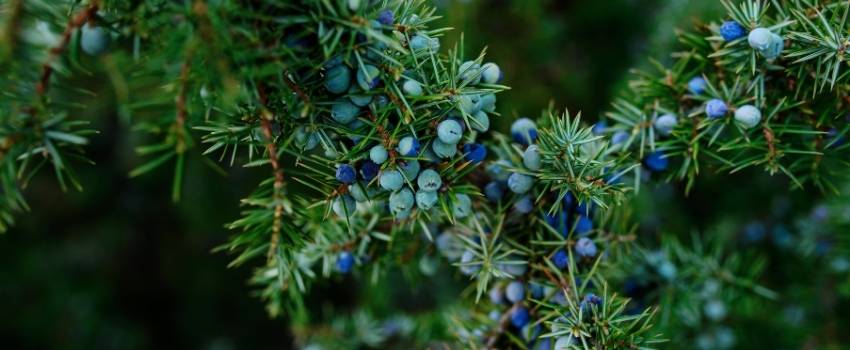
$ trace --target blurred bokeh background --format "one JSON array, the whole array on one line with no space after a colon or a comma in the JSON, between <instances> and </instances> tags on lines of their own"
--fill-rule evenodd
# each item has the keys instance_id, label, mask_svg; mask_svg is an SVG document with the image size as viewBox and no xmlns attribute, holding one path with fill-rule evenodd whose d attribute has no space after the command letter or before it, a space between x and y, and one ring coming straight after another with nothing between
<instances>
[{"instance_id":1,"label":"blurred bokeh background","mask_svg":"<svg viewBox=\"0 0 850 350\"><path fill-rule=\"evenodd\" d=\"M132 150L141 143L117 111L107 71L109 56L87 63L95 75L79 83L100 94L86 113L101 133L93 138L88 152L97 165L77 167L85 192L61 193L50 174L34 180L26 194L35 212L21 215L15 228L0 238L0 347L10 349L135 349L158 348L217 349L290 349L293 336L285 318L270 319L246 282L248 268L226 269L230 256L210 251L227 240L228 233L223 224L238 217L238 200L249 193L259 174L242 169L231 169L225 178L196 160L189 163L183 200L175 205L170 199L171 174L167 167L138 179L128 179L128 171L141 163ZM500 95L499 111L503 116L498 125L503 131L515 116L534 116L551 103L594 120L608 108L610 101L625 88L630 68L646 66L649 57L663 61L675 44L675 31L706 19L718 19L723 13L718 1L650 0L436 0L444 25L456 28L442 42L447 46L463 37L469 56L486 47L489 59L499 63L512 90ZM718 221L719 213L749 215L740 221L773 215L774 206L806 212L812 205L797 192L782 198L773 195L787 190L788 182L753 172L726 178L720 182L707 178L685 201L682 187L666 186L647 191L637 206L646 232L655 232L656 228L688 234ZM459 290L434 287L451 285L452 272L444 267L440 279L412 282L402 276L392 276L393 289L376 294L374 287L366 302L378 313L396 308L425 311L436 305L450 304ZM311 302L316 309L343 307L357 293L352 281L339 279L320 286ZM752 202L716 201L714 194L729 188L729 182L747 190L753 201L764 201L763 207L753 209ZM772 340L741 338L741 346ZM769 319L758 326L765 332L771 332Z\"/></svg>"}]
</instances>

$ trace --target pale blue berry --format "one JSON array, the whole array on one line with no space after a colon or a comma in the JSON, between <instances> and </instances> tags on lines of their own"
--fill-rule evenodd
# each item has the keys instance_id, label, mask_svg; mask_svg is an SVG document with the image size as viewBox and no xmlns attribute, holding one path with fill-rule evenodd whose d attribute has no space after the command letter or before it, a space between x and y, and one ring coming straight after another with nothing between
<instances>
[{"instance_id":1,"label":"pale blue berry","mask_svg":"<svg viewBox=\"0 0 850 350\"><path fill-rule=\"evenodd\" d=\"M495 110L497 100L495 94L488 94L482 95L479 101L480 106L483 111L490 113L494 112Z\"/></svg>"},{"instance_id":2,"label":"pale blue berry","mask_svg":"<svg viewBox=\"0 0 850 350\"><path fill-rule=\"evenodd\" d=\"M510 129L511 134L514 141L521 144L527 145L532 143L538 138L538 133L536 128L536 124L531 120L527 118L520 118L513 122Z\"/></svg>"},{"instance_id":3,"label":"pale blue berry","mask_svg":"<svg viewBox=\"0 0 850 350\"><path fill-rule=\"evenodd\" d=\"M526 273L527 269L527 263L523 261L518 262L520 263L511 263L497 264L497 268L514 277L522 276ZM508 260L518 260L522 259L518 256L514 255L508 258Z\"/></svg>"},{"instance_id":4,"label":"pale blue berry","mask_svg":"<svg viewBox=\"0 0 850 350\"><path fill-rule=\"evenodd\" d=\"M404 183L404 179L402 175L399 171L395 170L385 170L380 174L379 182L381 187L387 190L394 191L400 189Z\"/></svg>"},{"instance_id":5,"label":"pale blue berry","mask_svg":"<svg viewBox=\"0 0 850 350\"><path fill-rule=\"evenodd\" d=\"M597 255L597 248L594 242L590 238L583 237L576 242L575 249L576 254L580 257L586 257L591 258Z\"/></svg>"},{"instance_id":6,"label":"pale blue berry","mask_svg":"<svg viewBox=\"0 0 850 350\"><path fill-rule=\"evenodd\" d=\"M438 193L435 191L418 190L415 196L417 206L423 210L428 210L432 208L437 203L438 199Z\"/></svg>"},{"instance_id":7,"label":"pale blue berry","mask_svg":"<svg viewBox=\"0 0 850 350\"><path fill-rule=\"evenodd\" d=\"M522 194L528 192L531 188L533 184L533 178L527 175L519 173L512 173L508 179L508 188L513 192L518 194Z\"/></svg>"},{"instance_id":8,"label":"pale blue berry","mask_svg":"<svg viewBox=\"0 0 850 350\"><path fill-rule=\"evenodd\" d=\"M499 321L501 318L502 314L500 311L496 310L491 310L488 315L489 318L493 321Z\"/></svg>"},{"instance_id":9,"label":"pale blue berry","mask_svg":"<svg viewBox=\"0 0 850 350\"><path fill-rule=\"evenodd\" d=\"M448 232L442 232L435 240L435 244L439 252L450 261L456 261L461 258L465 251L463 247L464 243L453 234Z\"/></svg>"},{"instance_id":10,"label":"pale blue berry","mask_svg":"<svg viewBox=\"0 0 850 350\"><path fill-rule=\"evenodd\" d=\"M692 78L687 85L690 92L695 95L699 95L703 93L707 87L707 82L703 77L700 76Z\"/></svg>"},{"instance_id":11,"label":"pale blue berry","mask_svg":"<svg viewBox=\"0 0 850 350\"><path fill-rule=\"evenodd\" d=\"M614 133L611 138L611 144L616 145L624 143L629 139L630 135L628 132L624 131L621 130Z\"/></svg>"},{"instance_id":12,"label":"pale blue berry","mask_svg":"<svg viewBox=\"0 0 850 350\"><path fill-rule=\"evenodd\" d=\"M336 263L337 270L342 273L349 273L354 265L355 261L354 256L348 251L343 251L338 255Z\"/></svg>"},{"instance_id":13,"label":"pale blue berry","mask_svg":"<svg viewBox=\"0 0 850 350\"><path fill-rule=\"evenodd\" d=\"M428 191L435 191L439 189L442 185L442 181L440 176L438 172L432 169L427 169L422 171L417 180L418 185L421 190Z\"/></svg>"},{"instance_id":14,"label":"pale blue berry","mask_svg":"<svg viewBox=\"0 0 850 350\"><path fill-rule=\"evenodd\" d=\"M108 32L105 28L98 26L84 25L81 30L81 35L80 44L83 51L88 54L94 56L104 53L108 48L110 41L110 37Z\"/></svg>"},{"instance_id":15,"label":"pale blue berry","mask_svg":"<svg viewBox=\"0 0 850 350\"><path fill-rule=\"evenodd\" d=\"M348 90L348 97L351 102L355 105L360 107L364 107L370 104L374 96L368 94L364 94L360 88L354 83Z\"/></svg>"},{"instance_id":16,"label":"pale blue berry","mask_svg":"<svg viewBox=\"0 0 850 350\"><path fill-rule=\"evenodd\" d=\"M539 170L542 165L541 160L541 156L537 145L531 145L523 152L523 163L527 169L534 171Z\"/></svg>"},{"instance_id":17,"label":"pale blue berry","mask_svg":"<svg viewBox=\"0 0 850 350\"><path fill-rule=\"evenodd\" d=\"M466 61L460 65L458 72L460 76L460 80L474 85L479 83L481 79L481 66L474 61Z\"/></svg>"},{"instance_id":18,"label":"pale blue berry","mask_svg":"<svg viewBox=\"0 0 850 350\"><path fill-rule=\"evenodd\" d=\"M658 273L664 280L671 281L675 279L677 273L677 269L675 265L668 260L665 260L661 262L657 268Z\"/></svg>"},{"instance_id":19,"label":"pale blue berry","mask_svg":"<svg viewBox=\"0 0 850 350\"><path fill-rule=\"evenodd\" d=\"M497 202L501 199L504 194L503 186L498 182L492 181L487 184L484 189L484 194L489 200L493 202Z\"/></svg>"},{"instance_id":20,"label":"pale blue berry","mask_svg":"<svg viewBox=\"0 0 850 350\"><path fill-rule=\"evenodd\" d=\"M324 85L328 91L334 94L340 94L348 90L351 84L351 71L346 65L337 65L329 70L325 78Z\"/></svg>"},{"instance_id":21,"label":"pale blue berry","mask_svg":"<svg viewBox=\"0 0 850 350\"><path fill-rule=\"evenodd\" d=\"M462 128L460 124L456 121L452 119L448 119L439 123L437 127L437 135L440 141L447 144L457 144L462 137Z\"/></svg>"},{"instance_id":22,"label":"pale blue berry","mask_svg":"<svg viewBox=\"0 0 850 350\"><path fill-rule=\"evenodd\" d=\"M765 28L759 27L751 31L748 36L748 42L751 47L756 50L761 51L765 50L769 48L773 40L773 33L769 30Z\"/></svg>"},{"instance_id":23,"label":"pale blue berry","mask_svg":"<svg viewBox=\"0 0 850 350\"><path fill-rule=\"evenodd\" d=\"M554 350L571 350L573 345L577 345L573 337L568 335L566 336L562 336L557 338L554 345Z\"/></svg>"},{"instance_id":24,"label":"pale blue berry","mask_svg":"<svg viewBox=\"0 0 850 350\"><path fill-rule=\"evenodd\" d=\"M443 142L438 139L435 139L432 144L432 149L436 156L443 158L450 158L456 155L457 151L457 144L447 144Z\"/></svg>"},{"instance_id":25,"label":"pale blue berry","mask_svg":"<svg viewBox=\"0 0 850 350\"><path fill-rule=\"evenodd\" d=\"M506 181L510 174L506 169L512 165L508 161L504 160L498 160L492 163L487 166L486 170L494 180L502 181Z\"/></svg>"},{"instance_id":26,"label":"pale blue berry","mask_svg":"<svg viewBox=\"0 0 850 350\"><path fill-rule=\"evenodd\" d=\"M412 157L418 155L420 145L418 139L412 136L406 136L401 139L397 147L397 151L403 156L408 157Z\"/></svg>"},{"instance_id":27,"label":"pale blue berry","mask_svg":"<svg viewBox=\"0 0 850 350\"><path fill-rule=\"evenodd\" d=\"M474 94L470 94L468 95L462 95L457 98L458 105L461 111L467 114L474 114L482 109L481 99L480 95Z\"/></svg>"},{"instance_id":28,"label":"pale blue berry","mask_svg":"<svg viewBox=\"0 0 850 350\"><path fill-rule=\"evenodd\" d=\"M502 75L501 71L499 66L494 63L485 63L481 68L481 80L485 83L489 84L493 84L498 83Z\"/></svg>"},{"instance_id":29,"label":"pale blue berry","mask_svg":"<svg viewBox=\"0 0 850 350\"><path fill-rule=\"evenodd\" d=\"M331 113L331 117L338 123L343 124L347 124L355 119L360 110L357 106L345 100L339 100L333 104Z\"/></svg>"},{"instance_id":30,"label":"pale blue berry","mask_svg":"<svg viewBox=\"0 0 850 350\"><path fill-rule=\"evenodd\" d=\"M779 57L784 47L784 41L781 36L776 34L772 34L771 38L771 42L768 48L759 52L767 59L773 59Z\"/></svg>"},{"instance_id":31,"label":"pale blue berry","mask_svg":"<svg viewBox=\"0 0 850 350\"><path fill-rule=\"evenodd\" d=\"M416 34L411 38L409 42L409 46L412 50L417 51L432 48L432 39L427 36L423 34Z\"/></svg>"},{"instance_id":32,"label":"pale blue berry","mask_svg":"<svg viewBox=\"0 0 850 350\"><path fill-rule=\"evenodd\" d=\"M358 84L363 91L368 91L376 87L380 84L380 70L376 67L372 65L364 65L362 68L358 69L357 76L357 80Z\"/></svg>"},{"instance_id":33,"label":"pale blue berry","mask_svg":"<svg viewBox=\"0 0 850 350\"><path fill-rule=\"evenodd\" d=\"M354 183L350 185L349 184L348 189L349 193L356 202L360 203L368 201L368 195L366 191L363 186L359 183Z\"/></svg>"},{"instance_id":34,"label":"pale blue berry","mask_svg":"<svg viewBox=\"0 0 850 350\"><path fill-rule=\"evenodd\" d=\"M495 287L491 288L488 294L492 303L497 304L499 304L503 302L504 294L502 291L502 289L497 286L493 286Z\"/></svg>"},{"instance_id":35,"label":"pale blue berry","mask_svg":"<svg viewBox=\"0 0 850 350\"><path fill-rule=\"evenodd\" d=\"M307 151L314 149L319 143L319 138L316 132L306 130L306 127L301 126L296 129L295 134L295 145Z\"/></svg>"},{"instance_id":36,"label":"pale blue berry","mask_svg":"<svg viewBox=\"0 0 850 350\"><path fill-rule=\"evenodd\" d=\"M506 286L505 294L506 298L512 303L516 303L521 301L525 299L525 292L524 283L517 281L513 281Z\"/></svg>"},{"instance_id":37,"label":"pale blue berry","mask_svg":"<svg viewBox=\"0 0 850 350\"><path fill-rule=\"evenodd\" d=\"M463 274L468 275L472 275L479 271L482 265L478 262L475 262L476 258L475 254L470 250L466 250L461 257L460 262L460 269Z\"/></svg>"},{"instance_id":38,"label":"pale blue berry","mask_svg":"<svg viewBox=\"0 0 850 350\"><path fill-rule=\"evenodd\" d=\"M370 149L369 156L372 161L377 164L382 164L386 161L388 157L388 153L386 149L383 145L375 145Z\"/></svg>"},{"instance_id":39,"label":"pale blue berry","mask_svg":"<svg viewBox=\"0 0 850 350\"><path fill-rule=\"evenodd\" d=\"M709 319L713 321L719 321L723 319L726 315L727 311L724 303L719 300L714 299L706 302L703 307L705 315Z\"/></svg>"},{"instance_id":40,"label":"pale blue berry","mask_svg":"<svg viewBox=\"0 0 850 350\"><path fill-rule=\"evenodd\" d=\"M723 38L727 42L736 40L743 37L747 35L746 29L742 25L735 21L725 21L720 28L720 34Z\"/></svg>"},{"instance_id":41,"label":"pale blue berry","mask_svg":"<svg viewBox=\"0 0 850 350\"><path fill-rule=\"evenodd\" d=\"M754 106L750 105L745 105L738 108L735 112L735 120L743 127L748 129L754 127L760 123L761 117L761 111Z\"/></svg>"},{"instance_id":42,"label":"pale blue berry","mask_svg":"<svg viewBox=\"0 0 850 350\"><path fill-rule=\"evenodd\" d=\"M530 195L525 195L518 200L514 205L514 209L518 212L522 214L527 214L532 212L534 208L534 203Z\"/></svg>"},{"instance_id":43,"label":"pale blue berry","mask_svg":"<svg viewBox=\"0 0 850 350\"><path fill-rule=\"evenodd\" d=\"M414 80L408 79L402 84L402 89L406 96L421 96L423 93L423 89L420 83Z\"/></svg>"},{"instance_id":44,"label":"pale blue berry","mask_svg":"<svg viewBox=\"0 0 850 350\"><path fill-rule=\"evenodd\" d=\"M389 203L390 211L398 218L400 213L402 217L406 217L408 213L412 210L415 202L414 196L411 190L407 188L404 188L391 194L389 198Z\"/></svg>"},{"instance_id":45,"label":"pale blue berry","mask_svg":"<svg viewBox=\"0 0 850 350\"><path fill-rule=\"evenodd\" d=\"M410 181L412 181L417 178L420 170L420 163L416 160L410 160L404 161L399 162L399 166L401 169L405 177Z\"/></svg>"},{"instance_id":46,"label":"pale blue berry","mask_svg":"<svg viewBox=\"0 0 850 350\"><path fill-rule=\"evenodd\" d=\"M470 215L472 210L472 204L471 199L468 195L464 194L456 194L454 202L452 207L454 216L457 218L462 218L466 217Z\"/></svg>"},{"instance_id":47,"label":"pale blue berry","mask_svg":"<svg viewBox=\"0 0 850 350\"><path fill-rule=\"evenodd\" d=\"M355 212L356 208L356 202L351 196L347 195L343 195L334 199L332 206L333 211L337 216L344 217L349 216Z\"/></svg>"},{"instance_id":48,"label":"pale blue berry","mask_svg":"<svg viewBox=\"0 0 850 350\"><path fill-rule=\"evenodd\" d=\"M655 119L654 123L654 127L657 132L661 135L665 136L670 135L678 123L676 116L668 113L661 116Z\"/></svg>"},{"instance_id":49,"label":"pale blue berry","mask_svg":"<svg viewBox=\"0 0 850 350\"><path fill-rule=\"evenodd\" d=\"M727 113L728 109L726 104L723 100L717 99L711 99L706 103L705 107L705 111L706 115L710 118L722 118Z\"/></svg>"},{"instance_id":50,"label":"pale blue berry","mask_svg":"<svg viewBox=\"0 0 850 350\"><path fill-rule=\"evenodd\" d=\"M490 123L489 116L483 111L479 111L472 114L470 120L470 126L471 128L480 132L485 132L489 129Z\"/></svg>"}]
</instances>

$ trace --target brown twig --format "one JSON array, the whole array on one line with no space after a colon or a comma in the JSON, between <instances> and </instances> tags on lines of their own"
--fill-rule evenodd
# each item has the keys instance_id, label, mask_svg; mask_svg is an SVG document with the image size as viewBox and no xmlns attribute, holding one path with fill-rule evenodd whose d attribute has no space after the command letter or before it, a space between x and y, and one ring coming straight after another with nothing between
<instances>
[{"instance_id":1,"label":"brown twig","mask_svg":"<svg viewBox=\"0 0 850 350\"><path fill-rule=\"evenodd\" d=\"M177 146L178 152L182 153L185 149L185 144L184 135L186 121L188 113L186 99L187 94L189 77L191 70L191 59L194 50L193 47L187 50L185 60L181 67L179 78L178 77L179 89L178 93L175 98L176 110L176 114L174 126L177 137Z\"/></svg>"},{"instance_id":2,"label":"brown twig","mask_svg":"<svg viewBox=\"0 0 850 350\"><path fill-rule=\"evenodd\" d=\"M281 191L284 185L284 173L277 158L277 145L275 144L272 123L274 116L272 112L263 107L260 120L262 132L266 140L266 147L271 167L274 175L273 194L274 209L272 231L271 243L267 254L269 258L273 255L279 244L282 225L283 208ZM264 106L268 103L264 88L261 84L257 89L261 104Z\"/></svg>"},{"instance_id":3,"label":"brown twig","mask_svg":"<svg viewBox=\"0 0 850 350\"><path fill-rule=\"evenodd\" d=\"M36 93L40 98L47 94L49 87L49 81L54 71L52 64L61 54L67 47L74 31L79 28L87 22L93 19L99 7L99 0L93 0L86 8L70 19L68 24L61 36L59 43L50 49L48 59L43 63L40 78L36 86Z\"/></svg>"},{"instance_id":4,"label":"brown twig","mask_svg":"<svg viewBox=\"0 0 850 350\"><path fill-rule=\"evenodd\" d=\"M287 73L283 73L283 79L285 83L292 91L296 93L299 97L305 104L309 104L310 100L309 96L305 94L301 88L289 77Z\"/></svg>"}]
</instances>

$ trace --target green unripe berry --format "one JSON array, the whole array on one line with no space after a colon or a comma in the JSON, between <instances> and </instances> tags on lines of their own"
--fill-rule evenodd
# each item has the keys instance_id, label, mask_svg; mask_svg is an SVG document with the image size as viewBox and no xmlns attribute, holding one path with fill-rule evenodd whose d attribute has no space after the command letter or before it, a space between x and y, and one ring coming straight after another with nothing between
<instances>
[{"instance_id":1,"label":"green unripe berry","mask_svg":"<svg viewBox=\"0 0 850 350\"><path fill-rule=\"evenodd\" d=\"M328 91L334 94L340 94L348 90L351 84L351 71L346 65L337 65L329 70L326 76L324 85Z\"/></svg>"}]
</instances>

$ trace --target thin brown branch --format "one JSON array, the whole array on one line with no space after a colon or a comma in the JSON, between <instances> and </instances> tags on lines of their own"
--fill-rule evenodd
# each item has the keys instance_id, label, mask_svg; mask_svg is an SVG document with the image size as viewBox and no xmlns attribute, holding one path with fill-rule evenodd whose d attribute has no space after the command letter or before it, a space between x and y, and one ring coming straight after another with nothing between
<instances>
[{"instance_id":1,"label":"thin brown branch","mask_svg":"<svg viewBox=\"0 0 850 350\"><path fill-rule=\"evenodd\" d=\"M87 22L93 19L99 7L99 0L93 0L86 8L70 19L64 31L58 44L50 49L48 59L42 64L42 72L36 86L36 93L39 97L43 97L47 94L49 87L49 81L54 71L52 64L63 53L67 47L74 31L79 28Z\"/></svg>"},{"instance_id":2,"label":"thin brown branch","mask_svg":"<svg viewBox=\"0 0 850 350\"><path fill-rule=\"evenodd\" d=\"M285 83L291 90L297 94L302 101L306 104L310 104L310 99L308 95L304 93L302 89L289 77L287 73L283 73L283 78Z\"/></svg>"},{"instance_id":3,"label":"thin brown branch","mask_svg":"<svg viewBox=\"0 0 850 350\"><path fill-rule=\"evenodd\" d=\"M177 141L177 150L180 154L185 151L185 126L188 113L186 99L188 87L189 77L191 70L191 60L194 50L194 45L187 50L184 62L181 66L180 74L178 79L179 89L178 93L175 98L176 110L176 115L174 125Z\"/></svg>"}]
</instances>

